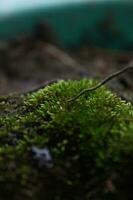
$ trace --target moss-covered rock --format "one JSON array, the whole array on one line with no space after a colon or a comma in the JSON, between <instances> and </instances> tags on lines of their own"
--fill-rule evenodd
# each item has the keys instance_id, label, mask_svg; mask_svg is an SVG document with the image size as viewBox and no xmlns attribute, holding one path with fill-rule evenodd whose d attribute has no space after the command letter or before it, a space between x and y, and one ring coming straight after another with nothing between
<instances>
[{"instance_id":1,"label":"moss-covered rock","mask_svg":"<svg viewBox=\"0 0 133 200\"><path fill-rule=\"evenodd\" d=\"M133 106L129 103L123 101L110 91L103 86L95 91L86 94L73 102L66 101L85 88L94 86L97 82L93 80L82 80L80 81L60 81L36 92L18 96L12 95L0 98L0 199L5 200L9 199L18 200L28 199L35 200L91 200L132 199L131 188L131 183L133 179L128 177L133 176L132 170L133 166ZM47 160L46 151L52 159L53 165L47 165Z\"/></svg>"}]
</instances>

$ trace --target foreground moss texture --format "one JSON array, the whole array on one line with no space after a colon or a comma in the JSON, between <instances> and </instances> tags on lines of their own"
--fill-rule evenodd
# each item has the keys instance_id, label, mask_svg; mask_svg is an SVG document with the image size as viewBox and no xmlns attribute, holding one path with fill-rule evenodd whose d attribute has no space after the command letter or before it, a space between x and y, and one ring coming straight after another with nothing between
<instances>
[{"instance_id":1,"label":"foreground moss texture","mask_svg":"<svg viewBox=\"0 0 133 200\"><path fill-rule=\"evenodd\" d=\"M129 103L123 101L104 87L102 87L81 97L74 102L69 103L65 101L72 97L84 88L95 86L96 81L90 80L83 80L79 81L61 81L31 94L16 96L0 97L0 200L6 199L21 200L25 199L40 200L44 199L49 200L95 200L128 199L132 199L131 188L133 174L132 170L133 166L133 106ZM31 153L32 146L40 148L48 148L53 158L54 165L52 168L40 167L37 159L36 161Z\"/></svg>"}]
</instances>

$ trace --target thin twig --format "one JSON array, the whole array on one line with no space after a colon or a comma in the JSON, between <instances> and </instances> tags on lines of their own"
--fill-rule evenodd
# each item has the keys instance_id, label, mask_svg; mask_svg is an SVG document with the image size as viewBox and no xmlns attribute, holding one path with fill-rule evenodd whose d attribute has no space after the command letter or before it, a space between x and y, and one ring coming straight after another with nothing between
<instances>
[{"instance_id":1,"label":"thin twig","mask_svg":"<svg viewBox=\"0 0 133 200\"><path fill-rule=\"evenodd\" d=\"M121 74L126 72L130 70L133 70L133 66L127 66L122 69L110 75L104 79L99 83L95 86L93 87L82 90L81 92L74 97L68 100L67 101L67 102L71 102L76 100L77 99L81 96L88 92L89 92L93 91L97 89L108 82L109 81L116 77L117 77Z\"/></svg>"},{"instance_id":2,"label":"thin twig","mask_svg":"<svg viewBox=\"0 0 133 200\"><path fill-rule=\"evenodd\" d=\"M54 80L47 81L46 80L43 84L36 88L32 90L21 93L19 94L27 95L25 94L30 94L36 92L41 89L45 89L44 88L53 84L56 83L62 79L52 79Z\"/></svg>"}]
</instances>

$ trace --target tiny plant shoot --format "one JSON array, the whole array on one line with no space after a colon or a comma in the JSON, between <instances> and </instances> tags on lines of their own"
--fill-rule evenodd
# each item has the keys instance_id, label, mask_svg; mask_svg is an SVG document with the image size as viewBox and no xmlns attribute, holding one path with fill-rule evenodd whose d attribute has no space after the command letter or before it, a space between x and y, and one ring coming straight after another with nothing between
<instances>
[{"instance_id":1,"label":"tiny plant shoot","mask_svg":"<svg viewBox=\"0 0 133 200\"><path fill-rule=\"evenodd\" d=\"M88 92L89 92L93 91L97 89L108 82L109 81L116 77L117 77L122 74L128 71L133 70L133 66L127 66L125 67L120 70L116 72L111 74L111 75L108 76L95 86L90 88L85 89L83 90L74 97L68 100L67 101L67 102L71 102L76 100L77 99L81 96Z\"/></svg>"}]
</instances>

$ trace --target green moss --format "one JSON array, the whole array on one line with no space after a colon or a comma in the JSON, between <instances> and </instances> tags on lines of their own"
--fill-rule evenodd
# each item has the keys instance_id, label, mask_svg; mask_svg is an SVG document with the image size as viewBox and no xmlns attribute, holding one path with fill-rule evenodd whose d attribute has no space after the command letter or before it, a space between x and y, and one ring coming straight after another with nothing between
<instances>
[{"instance_id":1,"label":"green moss","mask_svg":"<svg viewBox=\"0 0 133 200\"><path fill-rule=\"evenodd\" d=\"M97 82L93 80L83 80L79 81L61 81L31 94L16 96L0 97L0 199L7 199L20 200L25 199L40 200L44 199L49 200L88 200L94 199L99 200L110 199L129 199L131 195L131 192L127 190L129 183L128 177L132 177L133 157L133 106L129 103L123 101L110 91L103 87L82 96L74 102L68 103L66 100L71 98L83 89L94 86ZM39 167L31 153L31 149L34 145L39 148L48 148L54 160L54 167L50 169L43 167ZM110 188L108 182L111 182L113 188Z\"/></svg>"}]
</instances>

